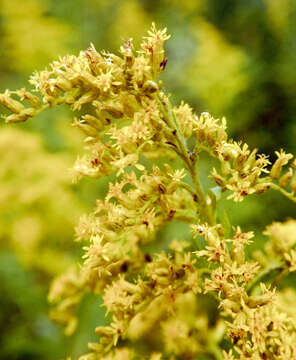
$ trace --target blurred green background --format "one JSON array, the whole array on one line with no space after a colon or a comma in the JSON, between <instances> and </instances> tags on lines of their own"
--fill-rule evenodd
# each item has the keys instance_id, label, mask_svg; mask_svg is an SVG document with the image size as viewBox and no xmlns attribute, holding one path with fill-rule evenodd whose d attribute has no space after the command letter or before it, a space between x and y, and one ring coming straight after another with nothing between
<instances>
[{"instance_id":1,"label":"blurred green background","mask_svg":"<svg viewBox=\"0 0 296 360\"><path fill-rule=\"evenodd\" d=\"M131 36L138 43L153 21L160 27L167 27L172 37L166 46L168 63L162 78L176 105L182 100L190 103L197 113L207 111L217 118L224 116L228 119L229 132L237 140L243 140L274 158L273 152L281 147L296 154L296 2L291 0L251 0L247 1L219 0L0 0L0 90L25 87L28 76L35 70L40 70L57 57L70 53L76 54L92 42L98 50L103 49L116 52L122 42ZM52 278L76 262L81 256L80 244L74 242L74 228L80 215L91 210L97 198L104 195L107 181L82 180L79 184L72 184L68 171L82 146L81 136L70 126L71 115L66 108L61 107L41 114L37 118L22 125L1 125L0 132L0 359L60 359L69 354L74 358L87 351L87 342L95 337L93 329L103 318L104 312L94 297L86 298L79 310L80 322L78 331L67 339L61 330L48 319L47 291ZM264 239L260 233L272 220L283 220L296 214L296 207L278 194L270 192L259 197L251 196L239 205L223 199L218 207L221 217L226 211L233 225L241 225L244 230L255 230L257 239L252 248L262 246ZM180 239L190 236L186 228L177 223L172 223L160 233L168 241L173 235ZM206 156L202 161L202 180L206 187L212 185L207 176L212 163Z\"/></svg>"}]
</instances>

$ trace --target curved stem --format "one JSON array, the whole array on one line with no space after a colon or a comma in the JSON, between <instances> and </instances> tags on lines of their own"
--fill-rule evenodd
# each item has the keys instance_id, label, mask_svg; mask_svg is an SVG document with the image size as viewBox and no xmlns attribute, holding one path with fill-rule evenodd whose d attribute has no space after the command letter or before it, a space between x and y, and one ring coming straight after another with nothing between
<instances>
[{"instance_id":1,"label":"curved stem","mask_svg":"<svg viewBox=\"0 0 296 360\"><path fill-rule=\"evenodd\" d=\"M195 195L195 189L190 185L184 182L180 181L179 184L179 186L184 188L185 189L190 193L193 195Z\"/></svg>"},{"instance_id":2,"label":"curved stem","mask_svg":"<svg viewBox=\"0 0 296 360\"><path fill-rule=\"evenodd\" d=\"M282 271L284 268L282 263L278 262L277 262L275 263L274 263L270 266L264 269L247 285L246 290L248 294L251 294L252 291L256 285L262 281L264 281L262 280L273 272Z\"/></svg>"},{"instance_id":3,"label":"curved stem","mask_svg":"<svg viewBox=\"0 0 296 360\"><path fill-rule=\"evenodd\" d=\"M289 269L287 268L282 268L280 272L275 278L272 282L272 287L277 287L280 282L283 278L289 274Z\"/></svg>"},{"instance_id":4,"label":"curved stem","mask_svg":"<svg viewBox=\"0 0 296 360\"><path fill-rule=\"evenodd\" d=\"M290 200L295 203L296 203L296 198L293 193L290 193L282 188L278 185L273 183L268 183L268 184L272 190L273 189L279 191Z\"/></svg>"}]
</instances>

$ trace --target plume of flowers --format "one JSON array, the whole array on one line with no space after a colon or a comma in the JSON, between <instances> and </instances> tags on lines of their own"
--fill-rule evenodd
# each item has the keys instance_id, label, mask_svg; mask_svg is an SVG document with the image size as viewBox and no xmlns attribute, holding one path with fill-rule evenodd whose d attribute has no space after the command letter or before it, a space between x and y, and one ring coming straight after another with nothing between
<instances>
[{"instance_id":1,"label":"plume of flowers","mask_svg":"<svg viewBox=\"0 0 296 360\"><path fill-rule=\"evenodd\" d=\"M202 356L218 359L296 359L296 343L295 320L287 313L282 312L283 305L277 285L283 276L296 270L295 235L295 220L272 224L265 230L271 241L264 251L250 259L246 258L246 247L254 236L253 232L243 232L237 225L228 234L217 215L216 203L219 199L211 189L205 191L200 181L198 167L200 152L207 152L220 165L209 174L222 192L227 191L229 199L239 202L249 195L262 193L271 189L277 190L296 203L296 165L292 155L281 150L276 152L277 160L271 165L268 157L228 137L225 119L216 119L207 113L195 114L189 105L182 102L177 108L172 105L158 76L165 70L167 62L164 51L164 42L169 39L166 29L157 30L153 23L139 50L135 50L131 39L124 42L118 55L105 52L97 52L93 45L76 56L66 56L52 63L49 69L34 74L30 80L33 90L6 91L0 95L0 102L13 113L4 117L7 123L22 122L49 108L63 104L68 105L76 115L72 124L85 134L85 153L78 158L72 170L75 181L84 176L99 178L114 175L105 198L98 200L92 213L82 217L76 229L77 239L84 242L84 255L80 269L71 269L56 279L51 287L49 298L53 305L51 316L63 325L67 334L73 333L77 325L76 309L86 292L101 294L110 322L105 326L98 325L95 331L99 337L98 342L89 344L89 352L79 360L112 359L195 359ZM169 251L153 254L146 251L148 243L161 241L159 230L172 219L184 222L191 226L193 236L203 240L204 247L198 250L195 243L171 241ZM154 159L162 159L163 166L153 164Z\"/></svg>"}]
</instances>

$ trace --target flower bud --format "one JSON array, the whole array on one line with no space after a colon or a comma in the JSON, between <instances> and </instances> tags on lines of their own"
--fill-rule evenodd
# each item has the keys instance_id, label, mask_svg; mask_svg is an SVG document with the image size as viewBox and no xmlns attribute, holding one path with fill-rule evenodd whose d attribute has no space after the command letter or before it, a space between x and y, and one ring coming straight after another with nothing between
<instances>
[{"instance_id":1,"label":"flower bud","mask_svg":"<svg viewBox=\"0 0 296 360\"><path fill-rule=\"evenodd\" d=\"M277 151L275 152L278 157L278 158L273 165L270 172L270 175L272 179L276 179L279 178L282 170L282 167L287 164L289 160L293 157L292 154L286 154L281 148L281 151L279 152Z\"/></svg>"},{"instance_id":2,"label":"flower bud","mask_svg":"<svg viewBox=\"0 0 296 360\"><path fill-rule=\"evenodd\" d=\"M255 194L259 194L263 193L269 189L270 189L270 185L267 183L261 183L260 185L260 183L256 185L255 188Z\"/></svg>"},{"instance_id":3,"label":"flower bud","mask_svg":"<svg viewBox=\"0 0 296 360\"><path fill-rule=\"evenodd\" d=\"M103 127L104 127L102 123L99 119L94 116L87 114L83 116L82 117L83 121L84 120L93 127L99 131L103 129Z\"/></svg>"},{"instance_id":4,"label":"flower bud","mask_svg":"<svg viewBox=\"0 0 296 360\"><path fill-rule=\"evenodd\" d=\"M79 120L76 118L75 117L73 124L73 126L77 127L83 131L87 136L95 137L99 136L98 135L97 129L92 126L87 124L88 123L83 123L83 121Z\"/></svg>"},{"instance_id":5,"label":"flower bud","mask_svg":"<svg viewBox=\"0 0 296 360\"><path fill-rule=\"evenodd\" d=\"M206 137L204 129L197 129L196 131L195 129L195 134L197 141L201 143L205 141L206 139Z\"/></svg>"},{"instance_id":6,"label":"flower bud","mask_svg":"<svg viewBox=\"0 0 296 360\"><path fill-rule=\"evenodd\" d=\"M247 304L250 308L254 308L265 305L271 301L271 296L269 293L265 293L265 294L254 296L250 296L247 300L246 302Z\"/></svg>"},{"instance_id":7,"label":"flower bud","mask_svg":"<svg viewBox=\"0 0 296 360\"><path fill-rule=\"evenodd\" d=\"M245 253L244 246L240 244L233 244L232 248L231 249L231 256L233 260L234 261L238 264L240 265L244 263L245 261Z\"/></svg>"},{"instance_id":8,"label":"flower bud","mask_svg":"<svg viewBox=\"0 0 296 360\"><path fill-rule=\"evenodd\" d=\"M23 122L32 117L35 115L36 115L36 110L32 108L27 108L17 114L13 114L7 117L6 116L5 122L8 123L14 123Z\"/></svg>"},{"instance_id":9,"label":"flower bud","mask_svg":"<svg viewBox=\"0 0 296 360\"><path fill-rule=\"evenodd\" d=\"M280 187L284 188L284 189L288 187L293 174L292 173L292 169L289 170L289 171L280 178L279 183Z\"/></svg>"},{"instance_id":10,"label":"flower bud","mask_svg":"<svg viewBox=\"0 0 296 360\"><path fill-rule=\"evenodd\" d=\"M272 179L276 179L279 178L279 177L281 173L283 164L282 163L281 159L277 159L275 163L273 165L270 172L270 175Z\"/></svg>"},{"instance_id":11,"label":"flower bud","mask_svg":"<svg viewBox=\"0 0 296 360\"><path fill-rule=\"evenodd\" d=\"M235 158L233 165L234 169L238 170L238 171L243 169L243 167L247 157L245 154L241 153Z\"/></svg>"},{"instance_id":12,"label":"flower bud","mask_svg":"<svg viewBox=\"0 0 296 360\"><path fill-rule=\"evenodd\" d=\"M149 80L147 80L144 84L143 88L145 92L153 93L159 90L158 85L155 81Z\"/></svg>"},{"instance_id":13,"label":"flower bud","mask_svg":"<svg viewBox=\"0 0 296 360\"><path fill-rule=\"evenodd\" d=\"M57 78L55 83L58 88L63 91L67 91L71 90L73 86L71 82L72 81L70 81L65 78L61 76Z\"/></svg>"},{"instance_id":14,"label":"flower bud","mask_svg":"<svg viewBox=\"0 0 296 360\"><path fill-rule=\"evenodd\" d=\"M223 156L224 160L228 161L228 160L237 158L238 154L237 150L235 148L229 147L225 147L223 150Z\"/></svg>"},{"instance_id":15,"label":"flower bud","mask_svg":"<svg viewBox=\"0 0 296 360\"><path fill-rule=\"evenodd\" d=\"M36 108L42 107L41 106L42 104L40 98L28 91L24 88L17 92L17 95L22 99L20 100L25 100L32 106Z\"/></svg>"},{"instance_id":16,"label":"flower bud","mask_svg":"<svg viewBox=\"0 0 296 360\"><path fill-rule=\"evenodd\" d=\"M0 94L0 103L1 103L7 108L14 113L19 113L23 110L25 109L24 105L18 101L11 98L10 96L10 92L6 91L5 92L4 94Z\"/></svg>"},{"instance_id":17,"label":"flower bud","mask_svg":"<svg viewBox=\"0 0 296 360\"><path fill-rule=\"evenodd\" d=\"M224 189L226 184L224 178L215 171L212 172L212 177L218 186L219 186L223 189Z\"/></svg>"}]
</instances>

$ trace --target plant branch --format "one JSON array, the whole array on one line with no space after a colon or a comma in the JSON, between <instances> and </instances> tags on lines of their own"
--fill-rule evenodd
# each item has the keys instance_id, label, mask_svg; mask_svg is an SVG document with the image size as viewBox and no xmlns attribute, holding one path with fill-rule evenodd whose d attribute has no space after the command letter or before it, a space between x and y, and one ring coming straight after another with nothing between
<instances>
[{"instance_id":1,"label":"plant branch","mask_svg":"<svg viewBox=\"0 0 296 360\"><path fill-rule=\"evenodd\" d=\"M274 272L276 272L276 274L279 270L281 273L284 269L283 264L279 262L275 262L277 263L274 263L270 266L264 269L250 282L246 288L247 293L250 294L256 285L262 281L263 281L263 279L269 276Z\"/></svg>"},{"instance_id":2,"label":"plant branch","mask_svg":"<svg viewBox=\"0 0 296 360\"><path fill-rule=\"evenodd\" d=\"M268 184L272 190L273 189L279 191L286 197L293 202L296 203L296 198L293 193L290 193L282 188L278 185L273 183L268 183Z\"/></svg>"},{"instance_id":3,"label":"plant branch","mask_svg":"<svg viewBox=\"0 0 296 360\"><path fill-rule=\"evenodd\" d=\"M196 165L196 156L191 156L187 146L187 143L183 135L179 122L174 113L171 105L168 99L166 99L159 97L159 101L160 107L167 123L169 127L173 129L179 149L179 151L176 151L183 160L185 164L187 169L190 173L193 183L195 190L193 195L194 199L199 205L201 209L200 213L204 220L210 225L215 225L215 218L213 215L210 207L207 203L205 195L202 188L199 180L198 173Z\"/></svg>"}]
</instances>

